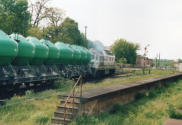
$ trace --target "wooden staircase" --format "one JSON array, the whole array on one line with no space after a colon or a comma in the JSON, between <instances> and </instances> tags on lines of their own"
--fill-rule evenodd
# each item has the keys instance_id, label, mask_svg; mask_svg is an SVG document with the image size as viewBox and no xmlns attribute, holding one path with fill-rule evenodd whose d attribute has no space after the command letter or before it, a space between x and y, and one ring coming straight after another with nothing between
<instances>
[{"instance_id":1,"label":"wooden staircase","mask_svg":"<svg viewBox=\"0 0 182 125\"><path fill-rule=\"evenodd\" d=\"M54 111L54 116L51 120L51 125L66 125L71 122L73 121L77 114L79 110L80 106L80 98L82 95L82 77L81 75L75 84L70 95L59 95L59 98L61 98L60 104L61 105L57 106L57 109L55 113ZM78 92L76 92L76 87L78 84L79 82L80 84L80 91L78 95Z\"/></svg>"}]
</instances>

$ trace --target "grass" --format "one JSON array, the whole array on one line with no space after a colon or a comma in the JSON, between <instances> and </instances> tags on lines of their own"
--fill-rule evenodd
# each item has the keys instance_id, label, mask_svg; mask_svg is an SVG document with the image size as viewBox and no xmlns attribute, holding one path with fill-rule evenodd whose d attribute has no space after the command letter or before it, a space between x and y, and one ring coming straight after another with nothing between
<instances>
[{"instance_id":1,"label":"grass","mask_svg":"<svg viewBox=\"0 0 182 125\"><path fill-rule=\"evenodd\" d=\"M57 97L52 97L42 100L37 100L24 103L12 106L6 107L0 110L0 123L3 125L32 125L37 124L37 125L49 123L48 122L51 117L53 117L53 113L55 110L56 106L59 103ZM13 99L20 98L18 97L13 97Z\"/></svg>"},{"instance_id":2,"label":"grass","mask_svg":"<svg viewBox=\"0 0 182 125\"><path fill-rule=\"evenodd\" d=\"M111 112L106 112L98 115L92 116L88 116L84 115L77 118L76 122L73 122L72 125L124 125L162 125L165 119L169 117L173 118L182 119L182 113L177 110L182 108L182 80L180 80L180 81L167 84L164 88L161 88L154 90L147 94L142 95L144 96L139 96L139 98L135 101L129 104L125 105L116 104Z\"/></svg>"},{"instance_id":3,"label":"grass","mask_svg":"<svg viewBox=\"0 0 182 125\"><path fill-rule=\"evenodd\" d=\"M58 105L60 100L57 98L57 94L61 92L69 92L74 82L70 80L61 79L55 83L55 89L43 91L44 92L35 93L32 91L27 91L25 96L15 96L8 100L6 100L8 105L12 105L13 106L1 107L0 108L0 125L48 125L52 117L57 105ZM160 70L152 70L152 74L142 75L142 71L138 71L134 74L128 77L114 78L108 78L95 82L88 82L84 84L83 89L89 89L94 88L116 84L135 81L149 78L154 77L164 76L166 75L173 74L173 72L172 71ZM89 116L86 116L80 117L80 120L78 120L78 123L72 123L75 124L83 123L94 124L111 124L112 122L118 124L124 119L128 117L132 117L134 118L139 109L137 108L136 112L130 112L131 109L135 109L136 107L131 105L133 105L134 104L130 104L130 109L126 114L121 114L117 115L118 113L119 112L112 114L108 113L104 113L103 115L87 117ZM150 114L152 113L146 113L148 118L149 117L156 117ZM143 104L142 100L140 100L136 105L139 103ZM13 105L18 102L22 102L21 104ZM24 100L31 99L34 98L33 100L26 101ZM130 119L129 119L124 122L127 123L126 121L131 122ZM145 101L145 105L149 102ZM121 107L119 107L119 110L122 110ZM142 114L141 116L136 116L142 118ZM151 114L154 114L156 112L152 111L153 112L155 112ZM148 99L143 99L143 100L147 100ZM148 108L150 109L150 105ZM182 109L182 104L181 107ZM121 118L122 115L122 120ZM116 119L113 118L115 117Z\"/></svg>"},{"instance_id":4,"label":"grass","mask_svg":"<svg viewBox=\"0 0 182 125\"><path fill-rule=\"evenodd\" d=\"M142 80L151 78L156 77L166 76L167 75L174 74L174 71L170 70L165 70L153 69L151 72L151 74L147 74L147 72L144 76L143 73L140 69L140 71L136 71L135 73L131 74L132 75L127 77L111 78L107 78L94 82L96 81L92 82L89 82L85 83L85 86L84 84L83 89L87 89L85 90L95 88L106 86L107 86L115 84L120 84L128 82L132 82Z\"/></svg>"},{"instance_id":5,"label":"grass","mask_svg":"<svg viewBox=\"0 0 182 125\"><path fill-rule=\"evenodd\" d=\"M52 117L57 105L58 105L60 101L57 97L57 94L61 92L65 92L70 91L73 84L73 81L69 80L61 79L55 83L54 86L58 89L52 90L47 90L42 92L36 93L30 90L26 91L26 92L25 96L15 96L8 100L6 100L8 106L4 107L0 107L0 125L48 125L49 122ZM22 103L20 104L15 104L17 103Z\"/></svg>"}]
</instances>

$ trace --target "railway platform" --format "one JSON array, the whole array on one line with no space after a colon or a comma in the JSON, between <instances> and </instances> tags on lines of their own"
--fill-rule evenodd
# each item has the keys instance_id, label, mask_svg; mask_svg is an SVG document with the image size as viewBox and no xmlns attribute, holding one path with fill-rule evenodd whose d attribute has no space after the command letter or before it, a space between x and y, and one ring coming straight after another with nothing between
<instances>
[{"instance_id":1,"label":"railway platform","mask_svg":"<svg viewBox=\"0 0 182 125\"><path fill-rule=\"evenodd\" d=\"M109 86L97 88L92 89L83 91L82 97L80 97L81 107L81 112L79 113L94 114L99 112L103 112L111 109L114 104L119 103L123 105L135 100L137 95L141 93L149 92L151 90L156 88L161 87L167 83L176 81L177 80L181 78L182 78L182 73L177 73L179 74L170 75L163 77L157 77L139 81L117 84Z\"/></svg>"},{"instance_id":2,"label":"railway platform","mask_svg":"<svg viewBox=\"0 0 182 125\"><path fill-rule=\"evenodd\" d=\"M182 125L182 120L171 119L167 119L164 123L163 125Z\"/></svg>"},{"instance_id":3,"label":"railway platform","mask_svg":"<svg viewBox=\"0 0 182 125\"><path fill-rule=\"evenodd\" d=\"M113 105L119 103L123 105L135 100L138 94L148 92L153 89L161 87L168 83L176 81L182 78L182 73L178 73L180 74L167 75L169 76L161 77L157 77L139 81L117 84L109 86L97 88L81 91L77 93L73 94L62 94L57 97L61 97L61 102L56 111L54 114L54 118L52 118L51 123L55 124L59 123L63 123L66 124L72 121L75 117L75 116L85 114L89 115L94 114L99 114L97 113L108 111L112 109ZM74 89L77 83L78 85L78 81L75 85ZM163 124L166 125L171 125L169 124ZM73 93L75 90L75 88L74 90L73 88Z\"/></svg>"}]
</instances>

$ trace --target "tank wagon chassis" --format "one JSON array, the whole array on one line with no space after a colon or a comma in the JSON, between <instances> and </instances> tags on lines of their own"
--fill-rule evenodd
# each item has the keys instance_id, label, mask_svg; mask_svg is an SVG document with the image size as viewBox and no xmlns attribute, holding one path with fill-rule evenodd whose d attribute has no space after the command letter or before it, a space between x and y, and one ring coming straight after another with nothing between
<instances>
[{"instance_id":1,"label":"tank wagon chassis","mask_svg":"<svg viewBox=\"0 0 182 125\"><path fill-rule=\"evenodd\" d=\"M0 85L2 89L4 84L5 86L14 85L21 85L21 83L27 84L32 83L40 83L49 81L53 81L61 77L72 78L78 77L80 75L87 76L87 74L90 74L89 65L91 58L91 54L88 49L80 46L66 44L59 41L54 44L47 40L42 39L40 40L34 37L28 37L26 38L19 34L12 34L8 36L7 34L0 30Z\"/></svg>"},{"instance_id":2,"label":"tank wagon chassis","mask_svg":"<svg viewBox=\"0 0 182 125\"><path fill-rule=\"evenodd\" d=\"M32 66L14 66L11 65L7 66L0 66L0 81L1 85L8 85L17 84L21 85L21 83L25 83L25 84L41 82L51 81L59 79L60 77L71 78L76 78L81 74L86 77L86 74L90 74L88 72L88 67L86 66L74 66L68 65L70 66L58 65L50 65Z\"/></svg>"}]
</instances>

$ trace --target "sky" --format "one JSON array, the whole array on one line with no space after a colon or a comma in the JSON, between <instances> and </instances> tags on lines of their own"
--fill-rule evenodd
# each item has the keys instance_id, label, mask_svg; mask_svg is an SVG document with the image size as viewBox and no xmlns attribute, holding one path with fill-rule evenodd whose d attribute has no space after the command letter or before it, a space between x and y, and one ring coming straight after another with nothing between
<instances>
[{"instance_id":1,"label":"sky","mask_svg":"<svg viewBox=\"0 0 182 125\"><path fill-rule=\"evenodd\" d=\"M102 42L106 46L113 45L114 41L120 38L123 38L129 41L134 42L140 44L140 49L139 54L143 54L143 50L146 45L150 43L148 55L151 58L155 58L158 52L159 54L160 52L161 58L170 59L177 59L182 58L182 0L52 0L49 4L49 6L57 7L62 9L66 12L66 16L73 18L74 20L78 22L80 31L84 33L84 26L88 26L87 33L87 38L91 40L98 40Z\"/></svg>"}]
</instances>

